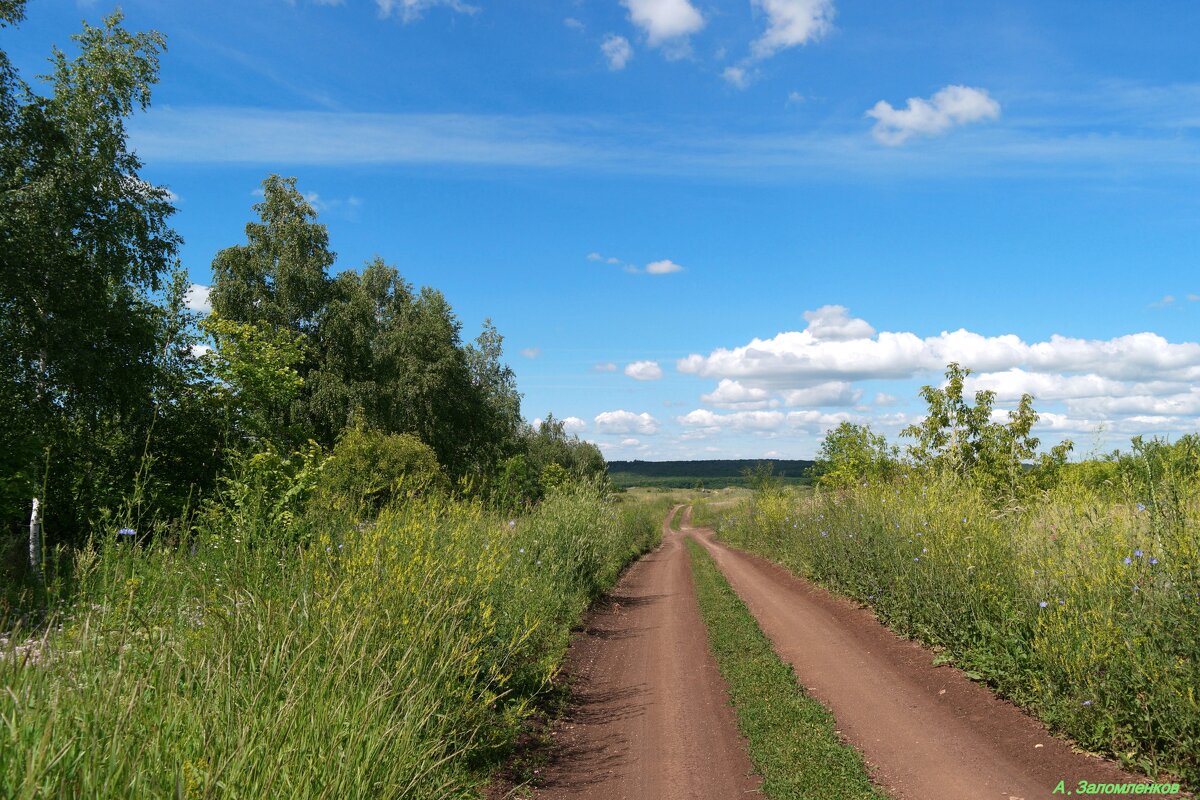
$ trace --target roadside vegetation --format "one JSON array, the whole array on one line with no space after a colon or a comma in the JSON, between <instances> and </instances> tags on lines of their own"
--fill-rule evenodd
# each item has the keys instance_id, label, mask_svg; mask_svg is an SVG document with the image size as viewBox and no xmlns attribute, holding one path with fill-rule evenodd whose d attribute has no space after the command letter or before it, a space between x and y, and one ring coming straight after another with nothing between
<instances>
[{"instance_id":1,"label":"roadside vegetation","mask_svg":"<svg viewBox=\"0 0 1200 800\"><path fill-rule=\"evenodd\" d=\"M778 658L770 642L702 546L691 539L686 539L701 611L707 628L710 645L736 711L739 729L746 738L751 762L763 779L762 793L772 800L842 800L886 797L869 782L861 755L837 738L833 716L819 703L806 695L798 684L791 667Z\"/></svg>"},{"instance_id":2,"label":"roadside vegetation","mask_svg":"<svg viewBox=\"0 0 1200 800\"><path fill-rule=\"evenodd\" d=\"M925 387L928 417L904 433L912 443L904 454L866 427L844 424L828 433L816 466L817 490L800 494L765 482L743 506L709 509L722 540L763 555L867 605L890 627L940 649L940 661L953 663L1034 713L1090 750L1112 756L1151 775L1176 774L1192 785L1200 781L1200 506L1200 437L1186 436L1175 442L1134 438L1129 451L1068 464L1069 442L1041 455L1030 431L1037 417L1027 396L1004 424L993 420L991 393L977 392L973 403L962 395L967 369L950 365L945 388Z\"/></svg>"},{"instance_id":3,"label":"roadside vegetation","mask_svg":"<svg viewBox=\"0 0 1200 800\"><path fill-rule=\"evenodd\" d=\"M54 51L43 97L0 55L0 399L6 412L0 419L0 795L6 798L473 797L503 761L559 668L571 626L631 559L657 543L670 496L632 497L613 492L599 449L568 434L553 416L529 426L499 332L488 322L472 342L440 291L413 287L383 260L338 269L326 229L292 177L267 176L243 241L215 254L212 287L189 286L170 219L174 196L138 177L143 165L126 145L125 119L148 105L166 43L159 34L125 31L119 11L99 27L85 26L71 53ZM0 2L0 29L21 23L24 1Z\"/></svg>"}]
</instances>

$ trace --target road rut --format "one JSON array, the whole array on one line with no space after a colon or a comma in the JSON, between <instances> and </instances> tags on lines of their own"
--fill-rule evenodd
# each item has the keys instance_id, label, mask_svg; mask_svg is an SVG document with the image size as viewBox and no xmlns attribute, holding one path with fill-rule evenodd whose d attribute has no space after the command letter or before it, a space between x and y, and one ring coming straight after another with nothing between
<instances>
[{"instance_id":1,"label":"road rut","mask_svg":"<svg viewBox=\"0 0 1200 800\"><path fill-rule=\"evenodd\" d=\"M1082 780L1094 783L1136 783L1146 778L1126 773L1110 762L1073 751L1067 743L1051 736L1039 722L950 666L933 667L931 652L890 632L868 611L816 587L768 561L715 542L711 529L690 527L690 508L684 515L684 529L708 550L783 659L791 664L802 686L833 712L842 736L863 754L875 782L900 800L959 800L981 798L988 800L1039 800L1050 797L1061 779L1070 791Z\"/></svg>"},{"instance_id":2,"label":"road rut","mask_svg":"<svg viewBox=\"0 0 1200 800\"><path fill-rule=\"evenodd\" d=\"M542 771L536 796L545 800L730 800L754 793L758 786L722 680L708 647L706 630L700 616L688 558L680 533L669 529L670 514L663 524L663 545L627 570L605 603L588 615L583 632L574 639L567 658L567 672L574 678L573 706L566 720L555 728L556 743L554 760Z\"/></svg>"}]
</instances>

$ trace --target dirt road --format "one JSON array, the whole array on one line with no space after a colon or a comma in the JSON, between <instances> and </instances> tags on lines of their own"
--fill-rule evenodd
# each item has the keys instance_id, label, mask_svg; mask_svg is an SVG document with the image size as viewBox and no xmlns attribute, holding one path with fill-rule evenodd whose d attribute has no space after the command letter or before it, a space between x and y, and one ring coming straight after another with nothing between
<instances>
[{"instance_id":1,"label":"dirt road","mask_svg":"<svg viewBox=\"0 0 1200 800\"><path fill-rule=\"evenodd\" d=\"M819 589L767 561L716 543L709 529L684 529L711 552L727 579L751 611L781 657L792 664L802 686L833 712L842 735L864 755L874 780L895 798L929 800L1004 800L1048 798L1061 779L1069 791L1081 780L1097 783L1138 782L1138 778L1105 761L1074 752L1066 743L1050 736L1041 724L951 667L933 667L931 652L886 630L868 611ZM683 521L690 523L690 508Z\"/></svg>"},{"instance_id":2,"label":"dirt road","mask_svg":"<svg viewBox=\"0 0 1200 800\"><path fill-rule=\"evenodd\" d=\"M688 557L679 533L670 530L667 516L662 546L630 568L615 587L607 603L588 615L584 630L572 643L566 666L575 681L573 707L566 722L557 727L554 761L541 773L541 787L536 796L548 800L730 800L753 792L758 784L738 732L726 691L709 649L694 590Z\"/></svg>"}]
</instances>

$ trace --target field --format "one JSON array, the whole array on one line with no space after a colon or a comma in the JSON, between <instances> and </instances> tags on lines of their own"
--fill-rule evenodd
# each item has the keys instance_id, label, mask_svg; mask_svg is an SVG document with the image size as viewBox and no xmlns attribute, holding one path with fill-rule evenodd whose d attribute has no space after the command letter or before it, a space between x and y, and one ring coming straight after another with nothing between
<instances>
[{"instance_id":1,"label":"field","mask_svg":"<svg viewBox=\"0 0 1200 800\"><path fill-rule=\"evenodd\" d=\"M760 554L872 608L889 627L939 649L938 659L958 666L1093 751L1109 755L1148 774L1176 773L1194 784L1200 776L1200 545L1196 532L1199 519L1195 486L1161 486L1141 499L1067 483L1023 507L999 508L962 483L915 479L798 495L787 491L761 493L744 506L707 509L723 541Z\"/></svg>"},{"instance_id":2,"label":"field","mask_svg":"<svg viewBox=\"0 0 1200 800\"><path fill-rule=\"evenodd\" d=\"M474 504L416 497L385 511L373 525L318 526L306 548L269 538L269 532L219 525L200 532L192 545L141 547L110 538L76 555L77 601L63 602L46 635L30 643L16 630L0 653L0 796L117 798L202 797L471 797L504 759L526 718L549 688L566 648L568 632L592 599L609 587L625 564L656 543L665 502L611 501L583 488L551 496L529 515L509 520Z\"/></svg>"}]
</instances>

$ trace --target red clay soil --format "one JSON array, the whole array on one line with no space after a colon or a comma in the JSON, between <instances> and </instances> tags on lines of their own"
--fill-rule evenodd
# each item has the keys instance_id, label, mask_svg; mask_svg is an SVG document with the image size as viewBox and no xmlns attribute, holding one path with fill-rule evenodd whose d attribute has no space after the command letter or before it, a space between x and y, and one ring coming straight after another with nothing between
<instances>
[{"instance_id":1,"label":"red clay soil","mask_svg":"<svg viewBox=\"0 0 1200 800\"><path fill-rule=\"evenodd\" d=\"M951 666L932 666L933 652L888 631L869 611L810 584L770 562L716 542L710 529L696 528L685 531L706 547L783 659L791 664L802 686L834 714L841 735L864 755L873 780L896 799L957 800L980 798L992 800L1037 800L1065 795L1051 795L1060 780L1069 794L1082 779L1092 783L1146 782L1145 777L1124 772L1113 763L1072 750L1069 744L1048 734L1042 724ZM690 508L683 524L690 523Z\"/></svg>"},{"instance_id":2,"label":"red clay soil","mask_svg":"<svg viewBox=\"0 0 1200 800\"><path fill-rule=\"evenodd\" d=\"M536 797L546 800L701 800L728 800L756 792L757 784L719 671L708 648L706 629L700 616L688 558L680 533L669 530L669 514L663 525L664 544L626 571L605 603L592 612L570 646L566 668L573 681L572 708L564 721L556 725L553 761L541 771Z\"/></svg>"}]
</instances>

